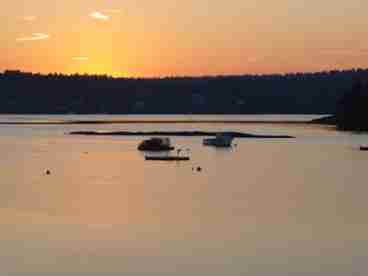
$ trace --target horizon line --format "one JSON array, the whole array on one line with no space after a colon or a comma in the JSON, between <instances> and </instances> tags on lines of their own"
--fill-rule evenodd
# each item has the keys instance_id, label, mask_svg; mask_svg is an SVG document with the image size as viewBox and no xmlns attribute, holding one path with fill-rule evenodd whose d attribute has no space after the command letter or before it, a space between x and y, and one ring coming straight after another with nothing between
<instances>
[{"instance_id":1,"label":"horizon line","mask_svg":"<svg viewBox=\"0 0 368 276\"><path fill-rule=\"evenodd\" d=\"M233 74L218 74L196 75L178 75L146 76L114 76L113 74L95 73L97 74L89 73L77 73L79 72L72 73L52 72L46 73L27 71L23 71L19 69L4 69L0 74L5 74L10 72L14 73L25 74L38 75L43 76L56 75L68 77L76 76L93 77L105 77L113 79L176 79L180 79L187 78L191 79L200 78L215 78L238 77L256 77L279 76L301 75L331 73L336 72L368 71L368 67L363 68L359 67L350 67L352 68L338 69L331 69L312 71L294 71L279 73L255 73Z\"/></svg>"}]
</instances>

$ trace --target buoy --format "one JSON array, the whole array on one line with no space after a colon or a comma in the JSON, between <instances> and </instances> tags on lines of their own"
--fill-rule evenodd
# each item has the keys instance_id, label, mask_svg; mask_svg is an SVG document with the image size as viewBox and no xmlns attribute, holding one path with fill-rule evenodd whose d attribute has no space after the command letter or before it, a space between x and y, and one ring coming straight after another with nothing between
<instances>
[{"instance_id":1,"label":"buoy","mask_svg":"<svg viewBox=\"0 0 368 276\"><path fill-rule=\"evenodd\" d=\"M202 168L198 166L197 169L198 172L202 171Z\"/></svg>"},{"instance_id":2,"label":"buoy","mask_svg":"<svg viewBox=\"0 0 368 276\"><path fill-rule=\"evenodd\" d=\"M51 174L50 170L46 170L46 175L50 175Z\"/></svg>"}]
</instances>

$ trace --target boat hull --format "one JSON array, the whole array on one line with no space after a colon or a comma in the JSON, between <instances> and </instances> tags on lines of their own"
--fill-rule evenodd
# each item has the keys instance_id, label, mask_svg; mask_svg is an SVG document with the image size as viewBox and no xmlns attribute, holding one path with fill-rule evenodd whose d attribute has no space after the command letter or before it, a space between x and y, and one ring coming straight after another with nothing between
<instances>
[{"instance_id":1,"label":"boat hull","mask_svg":"<svg viewBox=\"0 0 368 276\"><path fill-rule=\"evenodd\" d=\"M176 149L170 144L170 140L167 138L150 138L152 139L142 141L139 145L138 148L138 150L143 151L152 151L156 152L163 151L170 151Z\"/></svg>"}]
</instances>

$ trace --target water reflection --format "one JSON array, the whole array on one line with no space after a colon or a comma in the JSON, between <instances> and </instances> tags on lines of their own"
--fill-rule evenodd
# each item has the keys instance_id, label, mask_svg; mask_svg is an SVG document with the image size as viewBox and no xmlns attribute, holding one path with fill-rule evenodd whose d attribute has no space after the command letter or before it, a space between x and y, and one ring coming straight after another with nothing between
<instances>
[{"instance_id":1,"label":"water reflection","mask_svg":"<svg viewBox=\"0 0 368 276\"><path fill-rule=\"evenodd\" d=\"M135 149L141 138L67 136L68 127L48 128L46 135L44 127L20 128L15 126L0 138L0 150L6 158L0 159L1 175L0 197L1 207L1 272L25 275L102 274L149 274L160 275L167 273L179 275L352 275L356 272L367 273L366 262L368 253L367 234L368 226L365 177L368 155L353 149L366 136L350 136L317 128L304 128L288 126L273 127L272 132L299 136L295 141L235 140L238 146L230 151L226 151L203 147L200 138L175 138L173 142L183 148L191 148L191 161L187 163L144 162L144 155ZM197 166L204 168L199 174L191 168ZM268 131L272 126L260 126L259 129ZM239 131L255 127L237 126ZM44 173L49 168L50 176Z\"/></svg>"}]
</instances>

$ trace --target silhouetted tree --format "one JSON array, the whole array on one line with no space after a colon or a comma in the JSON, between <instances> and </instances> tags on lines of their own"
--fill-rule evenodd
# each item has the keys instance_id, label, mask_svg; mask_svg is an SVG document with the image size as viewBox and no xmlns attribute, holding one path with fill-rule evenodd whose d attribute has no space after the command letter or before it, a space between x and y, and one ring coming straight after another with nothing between
<instances>
[{"instance_id":1,"label":"silhouetted tree","mask_svg":"<svg viewBox=\"0 0 368 276\"><path fill-rule=\"evenodd\" d=\"M337 127L342 130L364 131L368 131L368 82L364 79L360 79L355 81L352 87L351 91L345 94L339 102L336 115Z\"/></svg>"},{"instance_id":2,"label":"silhouetted tree","mask_svg":"<svg viewBox=\"0 0 368 276\"><path fill-rule=\"evenodd\" d=\"M155 114L258 114L301 114L335 114L337 102L352 85L352 80L367 73L368 70L359 69L355 70L311 73L303 73L263 75L223 76L147 78L143 79L135 78L113 78L108 76L72 74L66 75L51 73L46 75L17 71L6 71L0 75L0 113L41 113L54 114L77 113L93 113L126 114L130 113Z\"/></svg>"}]
</instances>

